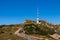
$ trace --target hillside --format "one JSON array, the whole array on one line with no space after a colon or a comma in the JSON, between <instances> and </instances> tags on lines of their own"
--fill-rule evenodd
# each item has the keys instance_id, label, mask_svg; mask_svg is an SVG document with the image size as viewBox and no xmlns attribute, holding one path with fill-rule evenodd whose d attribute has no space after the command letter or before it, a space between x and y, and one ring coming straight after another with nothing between
<instances>
[{"instance_id":1,"label":"hillside","mask_svg":"<svg viewBox=\"0 0 60 40\"><path fill-rule=\"evenodd\" d=\"M19 29L17 28L20 28L21 25L15 24L17 25L1 25L0 28L0 40L27 40L21 37L19 37L15 35L14 34L15 31Z\"/></svg>"},{"instance_id":2,"label":"hillside","mask_svg":"<svg viewBox=\"0 0 60 40\"><path fill-rule=\"evenodd\" d=\"M44 40L45 40L44 37L44 36L50 40L56 40L57 40L55 36L60 35L60 25L55 25L47 22L43 20L40 20L40 24L37 24L36 21L26 20L24 23L24 28L23 26L24 29L26 34L31 35L37 36L38 34L41 38L41 35ZM49 35L54 35L54 37L53 37ZM58 34L56 35L53 34ZM60 38L59 36L58 39ZM52 38L53 39L51 39L51 38Z\"/></svg>"},{"instance_id":3,"label":"hillside","mask_svg":"<svg viewBox=\"0 0 60 40\"><path fill-rule=\"evenodd\" d=\"M50 40L56 40L48 35L52 35L56 33L60 35L60 25L55 25L42 20L40 20L40 23L42 24L37 24L36 21L29 20L25 20L23 24L19 24L9 25L0 25L0 40L28 40L21 37L17 37L19 36L14 35L15 31L17 31L20 27L24 27L23 28L25 32L25 34L32 35L37 37L42 38L45 40L46 38Z\"/></svg>"}]
</instances>

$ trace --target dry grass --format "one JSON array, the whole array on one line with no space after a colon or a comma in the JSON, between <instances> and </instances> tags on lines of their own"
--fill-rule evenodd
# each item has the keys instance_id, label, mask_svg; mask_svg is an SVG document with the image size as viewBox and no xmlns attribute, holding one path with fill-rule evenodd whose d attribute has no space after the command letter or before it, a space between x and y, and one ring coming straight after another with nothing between
<instances>
[{"instance_id":1,"label":"dry grass","mask_svg":"<svg viewBox=\"0 0 60 40\"><path fill-rule=\"evenodd\" d=\"M27 40L21 37L18 37L18 36L14 35L14 32L19 28L14 26L13 27L2 27L2 28L0 28L0 40ZM20 27L19 27L20 28Z\"/></svg>"}]
</instances>

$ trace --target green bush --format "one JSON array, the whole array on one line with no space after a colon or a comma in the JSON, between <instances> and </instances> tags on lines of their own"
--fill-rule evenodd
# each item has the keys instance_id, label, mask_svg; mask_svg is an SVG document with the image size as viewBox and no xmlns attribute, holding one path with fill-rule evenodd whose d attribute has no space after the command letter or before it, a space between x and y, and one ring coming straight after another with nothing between
<instances>
[{"instance_id":1,"label":"green bush","mask_svg":"<svg viewBox=\"0 0 60 40\"><path fill-rule=\"evenodd\" d=\"M54 34L54 32L55 34L54 29L49 28L45 26L38 24L40 25L36 24L38 25L33 24L29 24L24 26L25 33L30 34L38 34L43 35Z\"/></svg>"}]
</instances>

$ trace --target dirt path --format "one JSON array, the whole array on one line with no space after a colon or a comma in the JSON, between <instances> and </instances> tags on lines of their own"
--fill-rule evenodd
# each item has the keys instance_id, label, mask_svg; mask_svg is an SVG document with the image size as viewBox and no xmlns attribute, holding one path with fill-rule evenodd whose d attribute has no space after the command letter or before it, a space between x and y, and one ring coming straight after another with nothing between
<instances>
[{"instance_id":1,"label":"dirt path","mask_svg":"<svg viewBox=\"0 0 60 40\"><path fill-rule=\"evenodd\" d=\"M23 28L19 28L14 34L18 36L22 37L29 40L38 40L39 39L40 40L44 38L35 37L35 36L28 35L22 32L23 33L19 33L19 31Z\"/></svg>"}]
</instances>

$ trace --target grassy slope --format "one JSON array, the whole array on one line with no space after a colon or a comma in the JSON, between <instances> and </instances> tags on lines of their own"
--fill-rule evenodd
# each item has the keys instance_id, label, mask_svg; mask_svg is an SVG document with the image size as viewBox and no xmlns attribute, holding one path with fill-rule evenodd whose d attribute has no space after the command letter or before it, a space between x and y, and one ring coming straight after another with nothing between
<instances>
[{"instance_id":1,"label":"grassy slope","mask_svg":"<svg viewBox=\"0 0 60 40\"><path fill-rule=\"evenodd\" d=\"M11 27L4 27L0 28L0 40L27 40L25 39L24 39L15 35L14 36L14 32L20 27L13 26Z\"/></svg>"}]
</instances>

